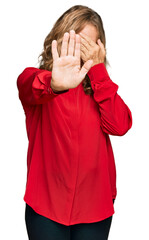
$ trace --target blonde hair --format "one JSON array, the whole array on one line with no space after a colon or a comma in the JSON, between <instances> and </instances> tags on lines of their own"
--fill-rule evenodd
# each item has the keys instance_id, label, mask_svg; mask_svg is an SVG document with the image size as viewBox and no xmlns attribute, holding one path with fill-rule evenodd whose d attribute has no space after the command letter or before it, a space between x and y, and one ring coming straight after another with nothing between
<instances>
[{"instance_id":1,"label":"blonde hair","mask_svg":"<svg viewBox=\"0 0 149 240\"><path fill-rule=\"evenodd\" d=\"M38 59L39 65L39 69L45 69L51 71L52 71L53 60L52 56L51 47L53 39L57 40L57 50L60 57L60 55L62 42L64 33L68 32L72 29L74 29L76 34L80 32L85 26L87 24L91 24L95 26L97 30L98 34L98 37L104 45L104 46L106 50L106 40L105 33L102 20L99 14L90 8L86 6L82 5L74 5L62 14L55 23L49 34L46 37L44 41L44 47L42 53L39 55ZM90 80L87 74L82 82L85 94L93 94L93 89L92 91ZM109 62L108 62L106 56L104 61L105 67L107 67L107 63L109 66ZM39 61L39 56L43 58ZM81 60L81 64L83 64L82 58Z\"/></svg>"}]
</instances>

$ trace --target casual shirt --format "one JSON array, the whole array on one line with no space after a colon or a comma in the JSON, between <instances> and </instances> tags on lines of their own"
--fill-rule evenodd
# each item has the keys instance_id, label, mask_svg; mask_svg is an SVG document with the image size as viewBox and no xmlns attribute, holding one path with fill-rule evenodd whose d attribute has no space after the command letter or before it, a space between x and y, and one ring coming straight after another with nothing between
<instances>
[{"instance_id":1,"label":"casual shirt","mask_svg":"<svg viewBox=\"0 0 149 240\"><path fill-rule=\"evenodd\" d=\"M57 222L67 226L79 223L90 223L99 221L109 217L115 213L113 202L117 195L116 180L116 169L114 156L109 135L122 136L132 127L132 115L130 110L118 93L118 85L111 80L104 63L99 63L90 68L88 75L94 92L92 96L85 94L83 87L82 82L75 88L66 90L59 92L54 92L51 87L51 78L52 72L47 70L30 67L25 68L17 78L17 82L18 94L24 110L28 140L27 163L27 173L26 188L23 200L34 209L37 213Z\"/></svg>"}]
</instances>

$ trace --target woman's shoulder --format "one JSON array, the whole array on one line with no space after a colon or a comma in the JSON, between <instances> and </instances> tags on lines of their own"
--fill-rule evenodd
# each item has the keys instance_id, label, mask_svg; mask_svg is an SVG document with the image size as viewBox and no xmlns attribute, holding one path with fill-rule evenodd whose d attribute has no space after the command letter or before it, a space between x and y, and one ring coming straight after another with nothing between
<instances>
[{"instance_id":1,"label":"woman's shoulder","mask_svg":"<svg viewBox=\"0 0 149 240\"><path fill-rule=\"evenodd\" d=\"M44 69L42 69L35 67L27 67L23 69L18 76L18 78L17 82L21 80L19 79L29 78L27 77L33 76L37 74L39 74L43 72L48 72L49 74L49 71Z\"/></svg>"}]
</instances>

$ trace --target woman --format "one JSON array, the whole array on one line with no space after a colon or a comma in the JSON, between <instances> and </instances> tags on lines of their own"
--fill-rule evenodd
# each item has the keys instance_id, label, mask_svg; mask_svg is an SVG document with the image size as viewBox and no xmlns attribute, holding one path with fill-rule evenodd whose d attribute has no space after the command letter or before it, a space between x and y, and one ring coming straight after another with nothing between
<instances>
[{"instance_id":1,"label":"woman","mask_svg":"<svg viewBox=\"0 0 149 240\"><path fill-rule=\"evenodd\" d=\"M27 232L30 240L55 240L59 239L80 240L95 240L97 239L104 240L108 239L109 232L114 211L114 200L117 194L116 183L116 171L114 157L109 135L122 136L132 127L132 113L117 92L119 86L111 80L106 69L107 63L105 45L106 45L105 34L101 17L94 11L90 8L80 5L76 5L67 10L56 22L51 31L46 38L44 44L44 49L41 55L42 57L39 68L28 67L18 76L17 85L19 92L19 97L23 107L26 117L27 136L29 141L27 157L27 179L24 200L26 202L25 217Z\"/></svg>"}]
</instances>

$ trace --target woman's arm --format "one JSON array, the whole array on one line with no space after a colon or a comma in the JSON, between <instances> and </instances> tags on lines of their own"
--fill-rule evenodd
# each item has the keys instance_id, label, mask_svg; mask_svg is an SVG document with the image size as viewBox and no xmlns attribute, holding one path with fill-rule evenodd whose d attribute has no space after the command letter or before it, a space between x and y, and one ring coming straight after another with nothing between
<instances>
[{"instance_id":1,"label":"woman's arm","mask_svg":"<svg viewBox=\"0 0 149 240\"><path fill-rule=\"evenodd\" d=\"M32 67L26 67L23 72L18 76L17 81L17 85L19 92L19 97L22 103L24 103L28 105L41 104L48 102L51 99L57 96L62 93L69 91L69 89L67 90L55 92L51 87L51 78L52 72L47 70L40 69Z\"/></svg>"},{"instance_id":2,"label":"woman's arm","mask_svg":"<svg viewBox=\"0 0 149 240\"><path fill-rule=\"evenodd\" d=\"M104 132L108 134L121 136L125 134L131 128L132 124L132 115L130 110L123 100L122 99L118 94L117 92L118 88L118 85L111 80L109 76L105 66L103 62L98 64L94 65L87 73L90 79L92 88L94 92L94 98L97 103L98 103L101 116L101 127Z\"/></svg>"}]
</instances>

